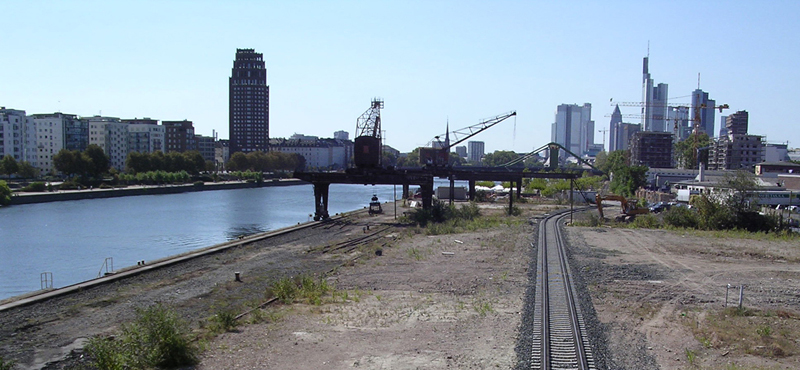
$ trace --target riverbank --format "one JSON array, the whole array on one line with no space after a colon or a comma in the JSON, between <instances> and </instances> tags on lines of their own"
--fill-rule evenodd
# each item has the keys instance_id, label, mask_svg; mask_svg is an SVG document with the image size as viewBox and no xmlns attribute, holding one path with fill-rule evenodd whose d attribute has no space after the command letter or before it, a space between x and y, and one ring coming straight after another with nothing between
<instances>
[{"instance_id":1,"label":"riverbank","mask_svg":"<svg viewBox=\"0 0 800 370\"><path fill-rule=\"evenodd\" d=\"M267 187L301 185L307 183L298 179L277 179L260 183L240 181L207 182L202 185L190 184L153 186L147 185L135 185L122 188L96 189L67 190L52 192L15 192L11 199L11 205L31 204L75 200L111 198L131 196L170 194L205 191L239 189Z\"/></svg>"}]
</instances>

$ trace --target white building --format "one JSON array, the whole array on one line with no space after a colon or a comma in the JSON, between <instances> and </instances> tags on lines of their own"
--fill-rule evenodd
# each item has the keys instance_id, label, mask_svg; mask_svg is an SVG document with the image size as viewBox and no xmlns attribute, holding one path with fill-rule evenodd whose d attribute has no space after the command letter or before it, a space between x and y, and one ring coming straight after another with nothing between
<instances>
[{"instance_id":1,"label":"white building","mask_svg":"<svg viewBox=\"0 0 800 370\"><path fill-rule=\"evenodd\" d=\"M128 124L121 122L119 118L109 117L94 116L83 118L89 125L89 145L97 145L101 147L109 158L110 166L120 171L125 170L125 163L128 152Z\"/></svg>"},{"instance_id":2,"label":"white building","mask_svg":"<svg viewBox=\"0 0 800 370\"><path fill-rule=\"evenodd\" d=\"M353 142L333 139L323 139L309 140L309 136L296 134L292 136L300 139L286 139L276 138L270 139L270 150L273 151L287 153L294 153L302 155L306 161L306 168L313 169L342 169L347 168L349 162L353 155Z\"/></svg>"},{"instance_id":3,"label":"white building","mask_svg":"<svg viewBox=\"0 0 800 370\"><path fill-rule=\"evenodd\" d=\"M152 153L157 151L166 152L165 147L165 130L164 126L149 124L139 124L129 123L127 126L128 145L127 152Z\"/></svg>"},{"instance_id":4,"label":"white building","mask_svg":"<svg viewBox=\"0 0 800 370\"><path fill-rule=\"evenodd\" d=\"M35 166L37 152L36 151L35 133L32 122L23 110L6 109L5 107L0 107L0 158L10 154L17 162L26 161Z\"/></svg>"},{"instance_id":5,"label":"white building","mask_svg":"<svg viewBox=\"0 0 800 370\"><path fill-rule=\"evenodd\" d=\"M67 134L65 127L74 122L79 120L76 115L68 114L64 114L60 112L46 114L34 114L31 117L36 135L37 145L37 163L36 167L43 173L55 173L55 169L53 165L53 157L61 150L66 148Z\"/></svg>"}]
</instances>

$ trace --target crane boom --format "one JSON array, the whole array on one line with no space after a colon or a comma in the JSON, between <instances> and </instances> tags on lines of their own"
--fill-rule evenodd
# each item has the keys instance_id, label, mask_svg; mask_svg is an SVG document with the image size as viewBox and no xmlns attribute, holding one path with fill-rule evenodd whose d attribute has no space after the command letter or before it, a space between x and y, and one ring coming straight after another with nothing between
<instances>
[{"instance_id":1,"label":"crane boom","mask_svg":"<svg viewBox=\"0 0 800 370\"><path fill-rule=\"evenodd\" d=\"M452 142L443 143L440 147L434 148L429 147L420 149L419 155L421 164L440 167L448 165L449 159L449 153L451 148L509 118L517 115L516 111L511 111L500 115L483 120L477 124L441 135L434 138L436 140L441 137L451 135L456 139Z\"/></svg>"}]
</instances>

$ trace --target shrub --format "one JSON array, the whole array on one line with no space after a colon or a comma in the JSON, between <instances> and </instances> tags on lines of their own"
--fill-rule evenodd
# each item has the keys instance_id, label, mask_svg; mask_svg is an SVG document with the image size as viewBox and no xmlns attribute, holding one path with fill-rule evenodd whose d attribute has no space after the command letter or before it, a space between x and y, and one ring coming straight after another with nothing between
<instances>
[{"instance_id":1,"label":"shrub","mask_svg":"<svg viewBox=\"0 0 800 370\"><path fill-rule=\"evenodd\" d=\"M22 188L22 191L27 192L44 192L48 189L47 188L46 184L43 182L34 182Z\"/></svg>"},{"instance_id":2,"label":"shrub","mask_svg":"<svg viewBox=\"0 0 800 370\"><path fill-rule=\"evenodd\" d=\"M238 325L236 318L236 314L233 310L229 309L223 309L215 314L212 320L213 320L217 329L224 332L233 331Z\"/></svg>"},{"instance_id":3,"label":"shrub","mask_svg":"<svg viewBox=\"0 0 800 370\"><path fill-rule=\"evenodd\" d=\"M204 185L204 181L200 180L201 181L196 181L192 184L195 186L202 186Z\"/></svg>"},{"instance_id":4,"label":"shrub","mask_svg":"<svg viewBox=\"0 0 800 370\"><path fill-rule=\"evenodd\" d=\"M651 214L644 214L638 215L634 218L632 225L638 228L646 228L655 229L660 227L660 223L658 219L655 215Z\"/></svg>"},{"instance_id":5,"label":"shrub","mask_svg":"<svg viewBox=\"0 0 800 370\"><path fill-rule=\"evenodd\" d=\"M98 188L103 189L111 189L114 187L104 182L99 185Z\"/></svg>"},{"instance_id":6,"label":"shrub","mask_svg":"<svg viewBox=\"0 0 800 370\"><path fill-rule=\"evenodd\" d=\"M0 180L0 206L2 206L10 204L12 192L10 188L6 182L2 180Z\"/></svg>"},{"instance_id":7,"label":"shrub","mask_svg":"<svg viewBox=\"0 0 800 370\"><path fill-rule=\"evenodd\" d=\"M128 369L133 368L174 368L195 365L198 361L198 349L191 343L185 323L178 319L174 311L169 310L160 304L144 309L137 309L135 322L122 326L120 339L108 339L96 337L91 339L86 349L94 366L102 370Z\"/></svg>"},{"instance_id":8,"label":"shrub","mask_svg":"<svg viewBox=\"0 0 800 370\"><path fill-rule=\"evenodd\" d=\"M79 189L79 185L77 182L71 181L64 181L63 183L59 185L59 190L72 190Z\"/></svg>"},{"instance_id":9,"label":"shrub","mask_svg":"<svg viewBox=\"0 0 800 370\"><path fill-rule=\"evenodd\" d=\"M665 224L673 227L682 228L698 228L698 213L692 209L685 207L674 206L663 213L663 219Z\"/></svg>"}]
</instances>

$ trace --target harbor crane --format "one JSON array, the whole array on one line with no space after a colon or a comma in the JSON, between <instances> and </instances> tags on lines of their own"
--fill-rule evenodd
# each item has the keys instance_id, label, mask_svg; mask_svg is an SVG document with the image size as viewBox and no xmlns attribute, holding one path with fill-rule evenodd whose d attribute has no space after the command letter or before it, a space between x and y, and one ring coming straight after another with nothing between
<instances>
[{"instance_id":1,"label":"harbor crane","mask_svg":"<svg viewBox=\"0 0 800 370\"><path fill-rule=\"evenodd\" d=\"M482 120L477 124L440 135L435 137L432 141L437 144L430 147L421 147L419 151L420 164L424 166L439 167L444 167L448 165L450 149L470 138L517 114L516 111L510 111L497 116ZM445 142L438 141L442 136L445 136ZM450 142L451 135L454 141Z\"/></svg>"}]
</instances>

